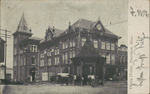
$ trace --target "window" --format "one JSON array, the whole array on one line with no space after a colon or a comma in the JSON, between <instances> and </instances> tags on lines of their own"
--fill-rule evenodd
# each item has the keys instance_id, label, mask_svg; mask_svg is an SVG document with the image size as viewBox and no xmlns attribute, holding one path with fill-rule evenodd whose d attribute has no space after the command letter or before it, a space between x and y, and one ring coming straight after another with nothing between
<instances>
[{"instance_id":1,"label":"window","mask_svg":"<svg viewBox=\"0 0 150 94\"><path fill-rule=\"evenodd\" d=\"M51 52L49 50L47 53L47 56L51 56Z\"/></svg>"},{"instance_id":2,"label":"window","mask_svg":"<svg viewBox=\"0 0 150 94\"><path fill-rule=\"evenodd\" d=\"M108 42L105 44L107 45L106 48L108 50L110 50L110 43Z\"/></svg>"},{"instance_id":3,"label":"window","mask_svg":"<svg viewBox=\"0 0 150 94\"><path fill-rule=\"evenodd\" d=\"M111 50L115 50L115 44L113 43L111 43Z\"/></svg>"},{"instance_id":4,"label":"window","mask_svg":"<svg viewBox=\"0 0 150 94\"><path fill-rule=\"evenodd\" d=\"M111 54L111 61L112 65L115 65L115 54Z\"/></svg>"},{"instance_id":5,"label":"window","mask_svg":"<svg viewBox=\"0 0 150 94\"><path fill-rule=\"evenodd\" d=\"M96 40L92 41L94 42L94 47L97 48L98 48L98 41Z\"/></svg>"},{"instance_id":6,"label":"window","mask_svg":"<svg viewBox=\"0 0 150 94\"><path fill-rule=\"evenodd\" d=\"M104 53L100 56L105 57L105 53Z\"/></svg>"},{"instance_id":7,"label":"window","mask_svg":"<svg viewBox=\"0 0 150 94\"><path fill-rule=\"evenodd\" d=\"M18 54L17 53L17 49L18 48L14 47L14 55Z\"/></svg>"},{"instance_id":8,"label":"window","mask_svg":"<svg viewBox=\"0 0 150 94\"><path fill-rule=\"evenodd\" d=\"M74 46L73 45L73 42L71 38L70 40L70 47Z\"/></svg>"},{"instance_id":9,"label":"window","mask_svg":"<svg viewBox=\"0 0 150 94\"><path fill-rule=\"evenodd\" d=\"M65 43L63 41L62 45L62 49L65 49Z\"/></svg>"},{"instance_id":10,"label":"window","mask_svg":"<svg viewBox=\"0 0 150 94\"><path fill-rule=\"evenodd\" d=\"M82 38L82 47L86 41L86 39L84 38Z\"/></svg>"},{"instance_id":11,"label":"window","mask_svg":"<svg viewBox=\"0 0 150 94\"><path fill-rule=\"evenodd\" d=\"M17 58L15 58L14 61L14 66L17 66Z\"/></svg>"},{"instance_id":12,"label":"window","mask_svg":"<svg viewBox=\"0 0 150 94\"><path fill-rule=\"evenodd\" d=\"M72 61L71 58L75 57L75 51L71 51L70 54L70 61L69 61L71 65Z\"/></svg>"},{"instance_id":13,"label":"window","mask_svg":"<svg viewBox=\"0 0 150 94\"><path fill-rule=\"evenodd\" d=\"M63 42L62 44L63 48L64 49L68 48L68 43L67 42Z\"/></svg>"},{"instance_id":14,"label":"window","mask_svg":"<svg viewBox=\"0 0 150 94\"><path fill-rule=\"evenodd\" d=\"M44 58L44 53L41 53L40 56L40 58Z\"/></svg>"},{"instance_id":15,"label":"window","mask_svg":"<svg viewBox=\"0 0 150 94\"><path fill-rule=\"evenodd\" d=\"M119 60L121 64L122 62L122 56L119 56Z\"/></svg>"},{"instance_id":16,"label":"window","mask_svg":"<svg viewBox=\"0 0 150 94\"><path fill-rule=\"evenodd\" d=\"M55 57L55 65L58 65L59 63L59 57Z\"/></svg>"},{"instance_id":17,"label":"window","mask_svg":"<svg viewBox=\"0 0 150 94\"><path fill-rule=\"evenodd\" d=\"M70 52L70 58L74 57L73 56L72 52Z\"/></svg>"},{"instance_id":18,"label":"window","mask_svg":"<svg viewBox=\"0 0 150 94\"><path fill-rule=\"evenodd\" d=\"M35 45L30 45L30 52L37 52L37 46Z\"/></svg>"},{"instance_id":19,"label":"window","mask_svg":"<svg viewBox=\"0 0 150 94\"><path fill-rule=\"evenodd\" d=\"M73 51L72 56L73 57L75 57L75 51Z\"/></svg>"},{"instance_id":20,"label":"window","mask_svg":"<svg viewBox=\"0 0 150 94\"><path fill-rule=\"evenodd\" d=\"M42 75L42 81L48 81L48 72L43 72Z\"/></svg>"},{"instance_id":21,"label":"window","mask_svg":"<svg viewBox=\"0 0 150 94\"><path fill-rule=\"evenodd\" d=\"M51 64L51 58L48 58L48 66L52 65Z\"/></svg>"},{"instance_id":22,"label":"window","mask_svg":"<svg viewBox=\"0 0 150 94\"><path fill-rule=\"evenodd\" d=\"M68 48L68 42L65 42L65 48Z\"/></svg>"},{"instance_id":23,"label":"window","mask_svg":"<svg viewBox=\"0 0 150 94\"><path fill-rule=\"evenodd\" d=\"M23 63L23 56L21 56L20 59L20 64L22 67Z\"/></svg>"},{"instance_id":24,"label":"window","mask_svg":"<svg viewBox=\"0 0 150 94\"><path fill-rule=\"evenodd\" d=\"M68 53L65 53L65 62L67 65L68 61Z\"/></svg>"},{"instance_id":25,"label":"window","mask_svg":"<svg viewBox=\"0 0 150 94\"><path fill-rule=\"evenodd\" d=\"M57 47L55 50L55 55L59 55L59 49Z\"/></svg>"},{"instance_id":26,"label":"window","mask_svg":"<svg viewBox=\"0 0 150 94\"><path fill-rule=\"evenodd\" d=\"M106 59L106 64L110 64L110 54L106 56L107 60Z\"/></svg>"},{"instance_id":27,"label":"window","mask_svg":"<svg viewBox=\"0 0 150 94\"><path fill-rule=\"evenodd\" d=\"M20 54L24 53L23 52L23 49L20 49Z\"/></svg>"},{"instance_id":28,"label":"window","mask_svg":"<svg viewBox=\"0 0 150 94\"><path fill-rule=\"evenodd\" d=\"M18 43L17 42L17 38L14 39L14 44Z\"/></svg>"},{"instance_id":29,"label":"window","mask_svg":"<svg viewBox=\"0 0 150 94\"><path fill-rule=\"evenodd\" d=\"M72 44L74 48L75 45L75 41L74 38L72 42L74 42Z\"/></svg>"},{"instance_id":30,"label":"window","mask_svg":"<svg viewBox=\"0 0 150 94\"><path fill-rule=\"evenodd\" d=\"M51 40L51 36L50 31L47 35L47 41Z\"/></svg>"},{"instance_id":31,"label":"window","mask_svg":"<svg viewBox=\"0 0 150 94\"><path fill-rule=\"evenodd\" d=\"M31 60L33 65L34 63L35 65L36 60L35 56L34 55L31 59L33 60Z\"/></svg>"},{"instance_id":32,"label":"window","mask_svg":"<svg viewBox=\"0 0 150 94\"><path fill-rule=\"evenodd\" d=\"M24 65L26 65L26 57L24 55L23 60Z\"/></svg>"},{"instance_id":33,"label":"window","mask_svg":"<svg viewBox=\"0 0 150 94\"><path fill-rule=\"evenodd\" d=\"M73 56L73 52L70 52L70 61L69 59L70 65L72 63L71 59Z\"/></svg>"},{"instance_id":34,"label":"window","mask_svg":"<svg viewBox=\"0 0 150 94\"><path fill-rule=\"evenodd\" d=\"M63 53L63 63L67 64L68 62L68 53Z\"/></svg>"},{"instance_id":35,"label":"window","mask_svg":"<svg viewBox=\"0 0 150 94\"><path fill-rule=\"evenodd\" d=\"M124 55L123 57L123 63L127 62L126 61L126 57Z\"/></svg>"},{"instance_id":36,"label":"window","mask_svg":"<svg viewBox=\"0 0 150 94\"><path fill-rule=\"evenodd\" d=\"M44 60L42 60L44 59L40 60L40 65L41 67L44 66Z\"/></svg>"},{"instance_id":37,"label":"window","mask_svg":"<svg viewBox=\"0 0 150 94\"><path fill-rule=\"evenodd\" d=\"M105 42L101 42L101 49L105 49Z\"/></svg>"},{"instance_id":38,"label":"window","mask_svg":"<svg viewBox=\"0 0 150 94\"><path fill-rule=\"evenodd\" d=\"M24 47L23 50L24 53L27 52L27 47Z\"/></svg>"},{"instance_id":39,"label":"window","mask_svg":"<svg viewBox=\"0 0 150 94\"><path fill-rule=\"evenodd\" d=\"M75 45L75 40L74 39L70 39L70 47L74 47Z\"/></svg>"}]
</instances>

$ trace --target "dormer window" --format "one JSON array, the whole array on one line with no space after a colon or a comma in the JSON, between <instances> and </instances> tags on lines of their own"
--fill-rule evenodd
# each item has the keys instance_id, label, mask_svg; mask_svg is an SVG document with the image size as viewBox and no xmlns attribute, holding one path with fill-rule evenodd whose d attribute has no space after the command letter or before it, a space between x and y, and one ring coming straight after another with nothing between
<instances>
[{"instance_id":1,"label":"dormer window","mask_svg":"<svg viewBox=\"0 0 150 94\"><path fill-rule=\"evenodd\" d=\"M35 45L30 45L30 52L37 52L37 46Z\"/></svg>"},{"instance_id":2,"label":"dormer window","mask_svg":"<svg viewBox=\"0 0 150 94\"><path fill-rule=\"evenodd\" d=\"M46 39L47 37L47 41L51 40L51 36L50 32L48 33Z\"/></svg>"},{"instance_id":3,"label":"dormer window","mask_svg":"<svg viewBox=\"0 0 150 94\"><path fill-rule=\"evenodd\" d=\"M102 28L100 24L97 24L96 28L99 30L103 29Z\"/></svg>"},{"instance_id":4,"label":"dormer window","mask_svg":"<svg viewBox=\"0 0 150 94\"><path fill-rule=\"evenodd\" d=\"M54 31L54 26L53 29L49 26L47 30L46 31L45 36L45 40L48 41L52 39L54 35L55 29Z\"/></svg>"}]
</instances>

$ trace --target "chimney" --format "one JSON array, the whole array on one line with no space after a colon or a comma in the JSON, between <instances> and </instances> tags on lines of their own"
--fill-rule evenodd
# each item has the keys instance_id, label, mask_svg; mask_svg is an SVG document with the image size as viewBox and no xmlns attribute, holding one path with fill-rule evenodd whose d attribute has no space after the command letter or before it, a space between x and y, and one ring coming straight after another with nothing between
<instances>
[{"instance_id":1,"label":"chimney","mask_svg":"<svg viewBox=\"0 0 150 94\"><path fill-rule=\"evenodd\" d=\"M32 31L31 26L29 30L31 33Z\"/></svg>"},{"instance_id":2,"label":"chimney","mask_svg":"<svg viewBox=\"0 0 150 94\"><path fill-rule=\"evenodd\" d=\"M71 22L69 22L69 30L71 30Z\"/></svg>"},{"instance_id":3,"label":"chimney","mask_svg":"<svg viewBox=\"0 0 150 94\"><path fill-rule=\"evenodd\" d=\"M55 33L55 30L53 25L53 31L52 29L53 33Z\"/></svg>"}]
</instances>

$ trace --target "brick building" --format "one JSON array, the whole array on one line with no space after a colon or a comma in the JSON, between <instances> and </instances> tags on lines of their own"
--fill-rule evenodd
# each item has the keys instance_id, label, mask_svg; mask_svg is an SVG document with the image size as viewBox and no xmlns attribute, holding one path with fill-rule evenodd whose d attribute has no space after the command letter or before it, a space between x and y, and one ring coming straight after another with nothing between
<instances>
[{"instance_id":1,"label":"brick building","mask_svg":"<svg viewBox=\"0 0 150 94\"><path fill-rule=\"evenodd\" d=\"M73 24L69 23L69 24L68 28L64 31L54 28L54 25L51 29L50 25L46 31L44 39L40 39L38 38L32 37L32 33L30 29L29 30L25 20L24 15L23 15L19 24L18 27L17 31L13 34L14 36L14 64L13 62L14 68L14 80L26 82L27 81L50 81L52 77L57 75L57 73L67 73L72 74L73 70L72 58L76 57L80 53L81 55L82 48L87 40L87 36L88 37L92 44L94 50L101 56L107 59L104 65L105 67L106 74L110 72L111 68L114 73L118 72L119 69L122 65L123 64L118 62L118 56L122 55L120 50L119 52L118 49L118 40L121 38L110 31L104 27L100 19L96 20L95 22L84 19L80 19ZM80 75L80 67L76 67L76 75ZM93 67L89 66L86 70L93 71ZM125 62L123 67L126 68L127 62ZM113 75L109 75L105 77L108 78L112 76ZM127 55L126 53L125 56Z\"/></svg>"}]
</instances>

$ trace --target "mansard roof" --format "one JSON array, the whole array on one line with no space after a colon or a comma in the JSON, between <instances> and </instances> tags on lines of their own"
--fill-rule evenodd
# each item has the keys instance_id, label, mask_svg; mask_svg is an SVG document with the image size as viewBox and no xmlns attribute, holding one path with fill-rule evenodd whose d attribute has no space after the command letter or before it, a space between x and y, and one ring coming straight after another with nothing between
<instances>
[{"instance_id":1,"label":"mansard roof","mask_svg":"<svg viewBox=\"0 0 150 94\"><path fill-rule=\"evenodd\" d=\"M63 34L63 30L57 29L58 28L54 29L56 31L52 34L54 34L54 38L57 37L59 37L62 32ZM40 43L46 42L45 38L41 40ZM47 34L47 32L50 32L48 31L46 31L46 36ZM51 30L53 29L51 28L50 28Z\"/></svg>"},{"instance_id":2,"label":"mansard roof","mask_svg":"<svg viewBox=\"0 0 150 94\"><path fill-rule=\"evenodd\" d=\"M111 32L111 31L104 27L100 19L94 22L89 20L84 19L80 19L74 23L71 27L73 29L77 28L81 28L93 31L96 33L96 32L98 32L93 30L98 23L102 26L102 30L99 31L102 31L104 32L104 35L110 35L115 37L119 37L117 35ZM65 32L69 31L69 29L68 27L65 31Z\"/></svg>"},{"instance_id":3,"label":"mansard roof","mask_svg":"<svg viewBox=\"0 0 150 94\"><path fill-rule=\"evenodd\" d=\"M43 38L34 37L30 37L28 38L23 40L19 42L20 47L21 45L25 45L31 43L36 43L36 44L40 42L42 39Z\"/></svg>"}]
</instances>

